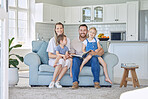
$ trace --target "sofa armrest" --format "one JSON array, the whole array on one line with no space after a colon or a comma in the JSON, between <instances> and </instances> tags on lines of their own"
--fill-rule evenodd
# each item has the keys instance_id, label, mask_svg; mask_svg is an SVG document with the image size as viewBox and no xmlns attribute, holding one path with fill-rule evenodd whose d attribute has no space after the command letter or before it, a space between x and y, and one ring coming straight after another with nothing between
<instances>
[{"instance_id":1,"label":"sofa armrest","mask_svg":"<svg viewBox=\"0 0 148 99\"><path fill-rule=\"evenodd\" d=\"M26 55L25 55L24 59L24 63L29 66L39 66L41 63L40 57L35 53L31 52L33 53L30 53Z\"/></svg>"},{"instance_id":2,"label":"sofa armrest","mask_svg":"<svg viewBox=\"0 0 148 99\"><path fill-rule=\"evenodd\" d=\"M102 57L106 63L107 65L107 69L109 77L110 78L113 83L114 81L114 71L113 67L117 65L119 60L117 56L115 54L106 52ZM104 82L107 83L109 82Z\"/></svg>"},{"instance_id":3,"label":"sofa armrest","mask_svg":"<svg viewBox=\"0 0 148 99\"><path fill-rule=\"evenodd\" d=\"M114 55L116 54L106 52L102 57L106 63L108 66L109 64L109 68L110 66L113 67L118 64L119 59L118 59L117 55Z\"/></svg>"},{"instance_id":4,"label":"sofa armrest","mask_svg":"<svg viewBox=\"0 0 148 99\"><path fill-rule=\"evenodd\" d=\"M32 52L32 53L27 54L24 58L24 63L29 66L29 85L37 85L38 79L38 75L39 65L41 65L41 61L39 56L35 53Z\"/></svg>"}]
</instances>

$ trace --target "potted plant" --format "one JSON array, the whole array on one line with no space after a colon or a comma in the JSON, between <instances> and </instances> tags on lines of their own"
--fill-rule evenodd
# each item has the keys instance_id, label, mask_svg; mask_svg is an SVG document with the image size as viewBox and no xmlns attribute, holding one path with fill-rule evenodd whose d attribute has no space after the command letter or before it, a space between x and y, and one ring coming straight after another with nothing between
<instances>
[{"instance_id":1,"label":"potted plant","mask_svg":"<svg viewBox=\"0 0 148 99\"><path fill-rule=\"evenodd\" d=\"M13 48L18 48L22 46L21 44L17 44L13 46L11 46L14 39L14 37L11 39L9 39L9 69L8 68L9 72L9 84L10 88L12 86L14 86L18 83L19 79L18 74L18 69L20 68L17 67L19 64L18 58L22 63L24 59L23 58L23 57L16 54L11 54L10 52L11 52ZM12 56L15 56L17 58L12 58Z\"/></svg>"}]
</instances>

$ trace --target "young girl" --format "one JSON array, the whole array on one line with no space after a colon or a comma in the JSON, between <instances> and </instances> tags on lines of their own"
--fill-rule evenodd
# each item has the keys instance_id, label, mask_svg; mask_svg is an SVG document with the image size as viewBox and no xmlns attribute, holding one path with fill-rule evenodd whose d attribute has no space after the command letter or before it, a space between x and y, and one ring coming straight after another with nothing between
<instances>
[{"instance_id":1,"label":"young girl","mask_svg":"<svg viewBox=\"0 0 148 99\"><path fill-rule=\"evenodd\" d=\"M59 60L61 59L65 59L62 61L65 61L64 64L61 64L68 67L69 68L70 68L70 72L70 76L72 76L72 71L70 67L72 67L71 66L71 61L72 61L69 57L69 53L68 52L69 50L67 46L66 47L67 41L66 35L62 35L64 34L60 35L57 37L57 42L59 45L55 48L56 52L56 56L57 54L58 56L55 61L54 66L55 67L56 67L58 62L63 60Z\"/></svg>"},{"instance_id":2,"label":"young girl","mask_svg":"<svg viewBox=\"0 0 148 99\"><path fill-rule=\"evenodd\" d=\"M99 51L101 47L99 43L99 42L100 41L95 38L97 31L95 27L91 27L93 28L90 28L88 32L88 36L89 36L83 43L82 51L85 52L91 50L96 51L94 52L98 52ZM100 56L96 55L96 58L97 56L100 63L103 67L104 73L106 78L105 81L107 81L112 84L111 80L109 78L107 71L107 64L105 62ZM88 54L87 55L84 59L80 67L80 73L82 69L85 64L91 59L92 55Z\"/></svg>"}]
</instances>

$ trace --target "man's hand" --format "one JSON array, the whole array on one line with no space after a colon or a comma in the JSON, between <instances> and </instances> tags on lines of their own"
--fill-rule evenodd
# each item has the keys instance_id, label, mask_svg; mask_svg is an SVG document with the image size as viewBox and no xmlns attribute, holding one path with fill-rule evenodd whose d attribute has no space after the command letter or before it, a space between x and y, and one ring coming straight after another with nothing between
<instances>
[{"instance_id":1,"label":"man's hand","mask_svg":"<svg viewBox=\"0 0 148 99\"><path fill-rule=\"evenodd\" d=\"M97 53L97 55L102 56L104 53L104 51L102 47Z\"/></svg>"},{"instance_id":2,"label":"man's hand","mask_svg":"<svg viewBox=\"0 0 148 99\"><path fill-rule=\"evenodd\" d=\"M104 53L104 51L102 47L100 50L95 51L91 50L92 51L88 53L91 55L97 55L102 56Z\"/></svg>"}]
</instances>

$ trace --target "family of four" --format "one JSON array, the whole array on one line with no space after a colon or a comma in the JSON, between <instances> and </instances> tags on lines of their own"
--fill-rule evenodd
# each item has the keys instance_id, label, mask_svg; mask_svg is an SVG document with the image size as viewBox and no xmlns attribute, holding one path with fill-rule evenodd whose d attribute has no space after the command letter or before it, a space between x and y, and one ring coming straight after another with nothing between
<instances>
[{"instance_id":1,"label":"family of four","mask_svg":"<svg viewBox=\"0 0 148 99\"><path fill-rule=\"evenodd\" d=\"M64 35L64 26L63 24L59 22L60 23L56 23L55 28L55 35L54 37L50 39L47 49L48 54L49 58L49 65L54 67L55 69L51 83L49 84L49 88L54 88L54 86L58 88L62 88L61 84L60 86L60 81L69 68L70 68L70 75L73 79L73 84L72 88L75 89L76 89L80 86L78 86L79 83L78 78L83 66L91 66L91 70L94 78L94 87L96 88L100 88L99 80L100 68L100 63L103 67L104 73L106 78L105 81L107 81L112 84L111 80L109 78L107 71L107 66L105 62L101 57L104 53L104 51L100 45L99 40L95 38L97 31L95 27L91 27L88 31L88 29L87 25L83 24L79 26L79 36L80 37L76 38L70 42L70 39L65 36L67 35ZM88 51L91 50L89 53L82 58L77 57L73 57L70 55L80 55L84 52Z\"/></svg>"}]
</instances>

